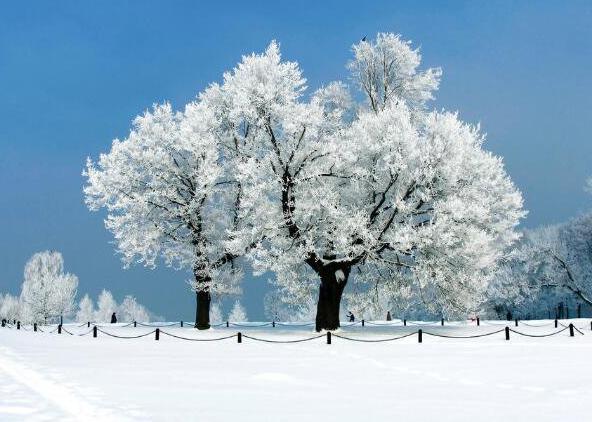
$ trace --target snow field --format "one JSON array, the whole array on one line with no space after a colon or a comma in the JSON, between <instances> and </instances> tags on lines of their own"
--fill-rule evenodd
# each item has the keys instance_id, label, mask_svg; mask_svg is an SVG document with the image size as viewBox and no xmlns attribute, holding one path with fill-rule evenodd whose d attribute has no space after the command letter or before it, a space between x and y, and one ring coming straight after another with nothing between
<instances>
[{"instance_id":1,"label":"snow field","mask_svg":"<svg viewBox=\"0 0 592 422\"><path fill-rule=\"evenodd\" d=\"M3 385L0 400L0 420L147 420L262 421L387 419L446 421L459 420L586 420L589 414L588 398L592 392L592 370L588 362L592 346L590 320L572 320L575 326L587 330L570 338L568 329L554 336L541 338L523 337L513 333L507 342L503 332L489 336L469 339L454 339L428 336L424 333L464 336L492 332L504 327L506 322L482 321L480 328L465 322L424 325L423 344L417 344L417 334L391 342L361 343L344 340L334 335L331 346L322 338L295 344L272 344L254 341L245 336L277 340L295 340L317 336L312 328L278 326L252 327L221 327L202 332L177 326L162 327L159 341L154 341L154 334L134 339L112 338L100 332L97 337L0 329L0 379ZM344 327L335 334L358 339L382 339L414 332L418 327L390 325L372 326L370 321L366 326ZM540 335L559 331L551 321L529 321L514 329L524 333ZM101 326L101 330L124 337L152 332L154 327ZM163 332L193 338L216 338L235 334L240 330L244 335L240 345L235 337L221 341L191 342L167 336ZM87 326L65 325L66 330L76 334L88 332Z\"/></svg>"}]
</instances>

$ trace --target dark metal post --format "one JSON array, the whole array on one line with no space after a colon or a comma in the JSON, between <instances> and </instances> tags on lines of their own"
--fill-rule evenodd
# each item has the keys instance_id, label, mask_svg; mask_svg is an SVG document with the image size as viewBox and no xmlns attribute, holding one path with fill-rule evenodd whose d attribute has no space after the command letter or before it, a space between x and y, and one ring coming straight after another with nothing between
<instances>
[{"instance_id":1,"label":"dark metal post","mask_svg":"<svg viewBox=\"0 0 592 422\"><path fill-rule=\"evenodd\" d=\"M226 321L226 326L228 329L229 325L229 321Z\"/></svg>"},{"instance_id":2,"label":"dark metal post","mask_svg":"<svg viewBox=\"0 0 592 422\"><path fill-rule=\"evenodd\" d=\"M516 317L515 322L515 326L518 327L518 320Z\"/></svg>"},{"instance_id":3,"label":"dark metal post","mask_svg":"<svg viewBox=\"0 0 592 422\"><path fill-rule=\"evenodd\" d=\"M365 325L365 320L363 319L361 320L362 326L363 328Z\"/></svg>"},{"instance_id":4,"label":"dark metal post","mask_svg":"<svg viewBox=\"0 0 592 422\"><path fill-rule=\"evenodd\" d=\"M558 322L557 317L554 321L554 327L557 328L558 326Z\"/></svg>"},{"instance_id":5,"label":"dark metal post","mask_svg":"<svg viewBox=\"0 0 592 422\"><path fill-rule=\"evenodd\" d=\"M272 321L272 327L275 327L275 321Z\"/></svg>"},{"instance_id":6,"label":"dark metal post","mask_svg":"<svg viewBox=\"0 0 592 422\"><path fill-rule=\"evenodd\" d=\"M476 320L477 322L477 326L480 326L480 319L478 316Z\"/></svg>"},{"instance_id":7,"label":"dark metal post","mask_svg":"<svg viewBox=\"0 0 592 422\"><path fill-rule=\"evenodd\" d=\"M444 326L444 318L442 318L441 321L441 325Z\"/></svg>"},{"instance_id":8,"label":"dark metal post","mask_svg":"<svg viewBox=\"0 0 592 422\"><path fill-rule=\"evenodd\" d=\"M330 346L331 342L331 333L329 330L326 335L327 335L327 344L329 344Z\"/></svg>"},{"instance_id":9,"label":"dark metal post","mask_svg":"<svg viewBox=\"0 0 592 422\"><path fill-rule=\"evenodd\" d=\"M91 321L87 322L87 328L90 328L90 322Z\"/></svg>"},{"instance_id":10,"label":"dark metal post","mask_svg":"<svg viewBox=\"0 0 592 422\"><path fill-rule=\"evenodd\" d=\"M137 322L135 320L134 322L134 328L138 327L137 326Z\"/></svg>"},{"instance_id":11,"label":"dark metal post","mask_svg":"<svg viewBox=\"0 0 592 422\"><path fill-rule=\"evenodd\" d=\"M58 327L58 334L61 334L62 332L62 324L59 324Z\"/></svg>"},{"instance_id":12,"label":"dark metal post","mask_svg":"<svg viewBox=\"0 0 592 422\"><path fill-rule=\"evenodd\" d=\"M96 338L97 338L97 330L98 330L96 325L94 326L93 327L93 337Z\"/></svg>"},{"instance_id":13,"label":"dark metal post","mask_svg":"<svg viewBox=\"0 0 592 422\"><path fill-rule=\"evenodd\" d=\"M419 329L418 332L418 343L422 343L422 333L423 335L422 329Z\"/></svg>"},{"instance_id":14,"label":"dark metal post","mask_svg":"<svg viewBox=\"0 0 592 422\"><path fill-rule=\"evenodd\" d=\"M572 323L569 324L570 337L574 337L574 327Z\"/></svg>"},{"instance_id":15,"label":"dark metal post","mask_svg":"<svg viewBox=\"0 0 592 422\"><path fill-rule=\"evenodd\" d=\"M37 330L37 323L34 323L33 329L34 327L34 332L37 332L38 328Z\"/></svg>"},{"instance_id":16,"label":"dark metal post","mask_svg":"<svg viewBox=\"0 0 592 422\"><path fill-rule=\"evenodd\" d=\"M180 326L182 329L183 325L183 321L180 321Z\"/></svg>"},{"instance_id":17,"label":"dark metal post","mask_svg":"<svg viewBox=\"0 0 592 422\"><path fill-rule=\"evenodd\" d=\"M405 319L402 321L404 322L404 326L407 326L407 320Z\"/></svg>"},{"instance_id":18,"label":"dark metal post","mask_svg":"<svg viewBox=\"0 0 592 422\"><path fill-rule=\"evenodd\" d=\"M6 326L6 320L4 319L2 319L1 326L4 327Z\"/></svg>"},{"instance_id":19,"label":"dark metal post","mask_svg":"<svg viewBox=\"0 0 592 422\"><path fill-rule=\"evenodd\" d=\"M505 329L505 336L506 340L510 340L510 330L508 326L506 326Z\"/></svg>"},{"instance_id":20,"label":"dark metal post","mask_svg":"<svg viewBox=\"0 0 592 422\"><path fill-rule=\"evenodd\" d=\"M17 330L20 330L20 325L21 325L19 320L17 323Z\"/></svg>"},{"instance_id":21,"label":"dark metal post","mask_svg":"<svg viewBox=\"0 0 592 422\"><path fill-rule=\"evenodd\" d=\"M238 343L242 343L242 333L240 332L238 332L237 337L237 341Z\"/></svg>"},{"instance_id":22,"label":"dark metal post","mask_svg":"<svg viewBox=\"0 0 592 422\"><path fill-rule=\"evenodd\" d=\"M160 335L160 329L158 328L156 328L155 333L155 340L157 340L158 342Z\"/></svg>"}]
</instances>

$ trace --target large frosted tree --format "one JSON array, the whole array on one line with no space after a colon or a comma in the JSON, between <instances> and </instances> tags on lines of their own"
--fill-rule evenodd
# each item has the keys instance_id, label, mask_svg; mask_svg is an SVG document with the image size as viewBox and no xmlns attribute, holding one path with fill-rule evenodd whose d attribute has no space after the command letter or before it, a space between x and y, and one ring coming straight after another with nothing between
<instances>
[{"instance_id":1,"label":"large frosted tree","mask_svg":"<svg viewBox=\"0 0 592 422\"><path fill-rule=\"evenodd\" d=\"M21 292L22 312L24 319L30 322L38 322L45 323L51 318L65 316L72 312L78 284L78 279L75 275L64 272L64 261L61 253L54 251L44 251L33 255L26 264L24 272L24 279Z\"/></svg>"},{"instance_id":2,"label":"large frosted tree","mask_svg":"<svg viewBox=\"0 0 592 422\"><path fill-rule=\"evenodd\" d=\"M473 309L486 287L489 275L505 248L519 236L514 230L523 214L521 196L506 174L501 159L482 149L484 138L478 128L462 122L455 113L428 111L426 102L437 88L440 74L438 69L419 70L420 53L396 35L380 33L376 41L354 45L354 58L350 64L353 79L367 98L356 105L344 83L332 83L305 98L305 82L297 63L282 61L277 43L272 43L263 54L246 56L234 70L225 74L223 84L211 86L202 97L215 111L222 144L241 145L237 177L243 189L242 204L253 227L262 227L265 237L249 254L259 271L273 270L284 293L304 296L317 284L319 289L315 329L338 329L340 304L344 289L352 275L360 283L395 292L412 284L427 305L442 311ZM247 234L239 231L234 238L243 239Z\"/></svg>"},{"instance_id":3,"label":"large frosted tree","mask_svg":"<svg viewBox=\"0 0 592 422\"><path fill-rule=\"evenodd\" d=\"M202 329L209 328L209 310L212 294L220 295L237 292L242 271L233 264L239 253L230 253L226 246L231 232L241 228L241 219L236 211L241 201L241 188L233 176L227 155L235 152L222 149L212 128L215 123L213 111L198 100L187 106L184 112L174 112L169 104L155 106L153 110L135 119L131 133L125 140L114 140L110 153L102 154L96 164L89 160L85 172L88 182L84 190L90 210L107 209L106 227L112 232L125 264L140 262L150 267L155 266L160 258L171 267L189 269L192 273L191 285L196 293L196 327Z\"/></svg>"}]
</instances>

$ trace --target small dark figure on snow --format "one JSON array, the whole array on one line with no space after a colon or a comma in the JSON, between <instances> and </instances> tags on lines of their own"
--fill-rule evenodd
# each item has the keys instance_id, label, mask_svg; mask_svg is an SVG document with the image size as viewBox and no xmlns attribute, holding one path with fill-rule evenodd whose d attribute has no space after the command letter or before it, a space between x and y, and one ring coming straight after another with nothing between
<instances>
[{"instance_id":1,"label":"small dark figure on snow","mask_svg":"<svg viewBox=\"0 0 592 422\"><path fill-rule=\"evenodd\" d=\"M354 315L350 310L347 315L347 317L349 320L349 322L355 322L355 317Z\"/></svg>"},{"instance_id":2,"label":"small dark figure on snow","mask_svg":"<svg viewBox=\"0 0 592 422\"><path fill-rule=\"evenodd\" d=\"M116 314L114 311L111 317L111 322L112 324L117 323L117 319Z\"/></svg>"},{"instance_id":3,"label":"small dark figure on snow","mask_svg":"<svg viewBox=\"0 0 592 422\"><path fill-rule=\"evenodd\" d=\"M392 319L390 311L387 311L386 321L392 321Z\"/></svg>"}]
</instances>

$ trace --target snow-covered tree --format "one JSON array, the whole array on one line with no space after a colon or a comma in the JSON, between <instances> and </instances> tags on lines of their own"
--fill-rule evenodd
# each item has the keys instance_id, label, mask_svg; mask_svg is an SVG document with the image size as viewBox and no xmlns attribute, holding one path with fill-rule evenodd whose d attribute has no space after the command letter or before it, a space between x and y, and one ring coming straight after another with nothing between
<instances>
[{"instance_id":1,"label":"snow-covered tree","mask_svg":"<svg viewBox=\"0 0 592 422\"><path fill-rule=\"evenodd\" d=\"M222 306L220 302L215 302L211 304L210 311L210 320L212 324L219 324L223 322L223 311Z\"/></svg>"},{"instance_id":2,"label":"snow-covered tree","mask_svg":"<svg viewBox=\"0 0 592 422\"><path fill-rule=\"evenodd\" d=\"M293 313L290 310L288 305L282 300L282 296L280 292L276 290L272 290L264 296L264 312L266 317L271 321L289 321Z\"/></svg>"},{"instance_id":3,"label":"snow-covered tree","mask_svg":"<svg viewBox=\"0 0 592 422\"><path fill-rule=\"evenodd\" d=\"M107 290L103 289L98 298L97 303L97 308L94 319L97 322L110 322L113 313L117 312L118 308L117 304L111 292Z\"/></svg>"},{"instance_id":4,"label":"snow-covered tree","mask_svg":"<svg viewBox=\"0 0 592 422\"><path fill-rule=\"evenodd\" d=\"M241 304L239 300L236 300L230 313L228 317L228 321L237 322L244 322L248 321L246 311L244 307Z\"/></svg>"},{"instance_id":5,"label":"snow-covered tree","mask_svg":"<svg viewBox=\"0 0 592 422\"><path fill-rule=\"evenodd\" d=\"M122 141L115 140L109 153L101 155L97 164L89 160L85 172L88 182L84 190L90 210L107 209L106 227L112 232L125 263L140 262L153 268L160 257L170 266L192 270L191 286L196 293L196 327L202 329L209 328L209 309L212 296L239 293L238 283L242 276L240 269L234 265L234 260L242 253L235 243L235 253L228 252L226 242L242 227L241 217L237 211L241 201L241 186L233 175L234 170L229 157L237 154L239 146L233 144L227 147L220 144L212 127L217 123L215 108L205 105L203 101L197 100L187 106L184 112L173 112L169 104L155 106L153 110L135 119L130 135Z\"/></svg>"},{"instance_id":6,"label":"snow-covered tree","mask_svg":"<svg viewBox=\"0 0 592 422\"><path fill-rule=\"evenodd\" d=\"M316 320L316 330L338 328L341 297L351 275L368 290L378 288L385 294L397 295L409 285L427 307L442 313L473 310L481 299L491 272L505 248L519 237L514 229L523 215L521 196L505 172L501 159L482 149L484 138L478 128L462 122L455 113L426 111L427 103L438 84L440 70L418 71L419 54L397 36L381 33L376 41L354 45L353 77L369 100L351 112L351 96L343 83L333 83L315 93L309 100L304 98L305 82L297 63L282 61L278 45L273 41L264 54L246 56L232 72L225 73L223 84L211 86L201 99L214 109L222 145L240 145L236 177L242 188L241 213L250 223L234 231L239 253L252 227L262 228L265 238L248 254L258 272L275 271L277 283L287 294L310 290L307 286L320 281Z\"/></svg>"},{"instance_id":7,"label":"snow-covered tree","mask_svg":"<svg viewBox=\"0 0 592 422\"><path fill-rule=\"evenodd\" d=\"M587 214L560 225L542 227L527 233L523 246L516 252L521 254L521 259L528 264L525 268L525 274L536 281L540 288L547 289L560 289L568 292L587 304L592 306L592 214Z\"/></svg>"},{"instance_id":8,"label":"snow-covered tree","mask_svg":"<svg viewBox=\"0 0 592 422\"><path fill-rule=\"evenodd\" d=\"M137 302L136 298L130 295L126 295L124 299L119 307L119 312L118 313L120 322L130 322L135 321L146 322L150 321L149 313L145 307Z\"/></svg>"},{"instance_id":9,"label":"snow-covered tree","mask_svg":"<svg viewBox=\"0 0 592 422\"><path fill-rule=\"evenodd\" d=\"M76 314L76 321L80 323L89 322L94 321L95 313L94 304L91 298L86 293L79 303L79 308Z\"/></svg>"},{"instance_id":10,"label":"snow-covered tree","mask_svg":"<svg viewBox=\"0 0 592 422\"><path fill-rule=\"evenodd\" d=\"M27 263L24 272L24 279L21 292L21 298L23 319L29 322L46 322L50 318L69 315L73 310L78 283L78 279L74 274L64 273L64 262L61 253L53 251L46 251L34 254Z\"/></svg>"},{"instance_id":11,"label":"snow-covered tree","mask_svg":"<svg viewBox=\"0 0 592 422\"><path fill-rule=\"evenodd\" d=\"M20 304L18 298L7 293L8 294L0 295L0 319L4 319L12 321L20 318Z\"/></svg>"}]
</instances>

